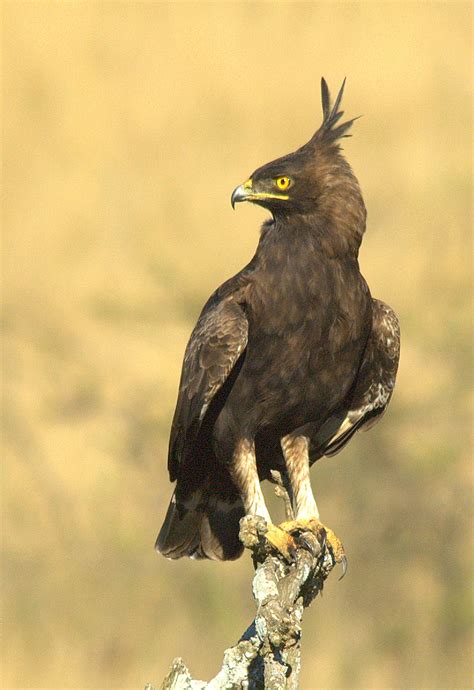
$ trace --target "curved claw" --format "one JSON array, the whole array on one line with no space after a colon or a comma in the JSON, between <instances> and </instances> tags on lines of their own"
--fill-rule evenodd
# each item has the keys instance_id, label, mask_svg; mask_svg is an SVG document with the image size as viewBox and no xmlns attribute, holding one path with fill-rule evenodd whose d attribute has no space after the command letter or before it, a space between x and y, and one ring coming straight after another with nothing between
<instances>
[{"instance_id":1,"label":"curved claw","mask_svg":"<svg viewBox=\"0 0 474 690\"><path fill-rule=\"evenodd\" d=\"M313 558L319 555L323 547L320 543L320 550L315 554L315 545L313 541L306 537L304 533L300 533L302 534L295 535L297 540L298 545L308 551Z\"/></svg>"},{"instance_id":2,"label":"curved claw","mask_svg":"<svg viewBox=\"0 0 474 690\"><path fill-rule=\"evenodd\" d=\"M347 558L344 554L341 559L342 570L342 574L341 575L338 579L338 581L341 581L344 577L346 575L348 562L347 559Z\"/></svg>"},{"instance_id":3,"label":"curved claw","mask_svg":"<svg viewBox=\"0 0 474 690\"><path fill-rule=\"evenodd\" d=\"M299 546L309 552L312 557L317 559L318 563L324 561L327 548L327 533L325 528L322 528L317 534L312 530L299 527L289 532L293 537L298 545Z\"/></svg>"}]
</instances>

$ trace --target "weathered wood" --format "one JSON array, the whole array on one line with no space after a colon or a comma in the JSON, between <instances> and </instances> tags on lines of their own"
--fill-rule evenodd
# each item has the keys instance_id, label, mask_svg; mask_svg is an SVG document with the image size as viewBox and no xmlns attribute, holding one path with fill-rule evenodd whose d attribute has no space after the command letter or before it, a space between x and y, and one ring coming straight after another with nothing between
<instances>
[{"instance_id":1,"label":"weathered wood","mask_svg":"<svg viewBox=\"0 0 474 690\"><path fill-rule=\"evenodd\" d=\"M305 535L305 544L296 544L292 558L288 559L273 547L266 538L267 526L263 518L246 516L240 522L240 538L245 547L251 551L255 568L253 583L253 594L257 608L255 619L236 645L225 651L222 667L218 674L208 683L193 679L181 658L175 659L169 672L161 686L161 690L297 690L301 665L301 644L303 612L323 588L324 582L335 565L335 560L328 549L310 532Z\"/></svg>"}]
</instances>

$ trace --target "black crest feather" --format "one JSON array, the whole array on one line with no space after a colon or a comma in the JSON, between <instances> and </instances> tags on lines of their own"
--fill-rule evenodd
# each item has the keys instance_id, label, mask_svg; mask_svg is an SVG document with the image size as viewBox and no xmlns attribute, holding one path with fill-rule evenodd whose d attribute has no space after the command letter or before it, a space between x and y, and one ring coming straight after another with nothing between
<instances>
[{"instance_id":1,"label":"black crest feather","mask_svg":"<svg viewBox=\"0 0 474 690\"><path fill-rule=\"evenodd\" d=\"M346 78L343 81L335 101L332 107L329 89L326 81L323 77L321 80L321 92L323 116L323 121L320 127L311 140L313 142L322 141L326 143L333 143L339 138L351 136L345 132L350 128L357 117L343 123L336 127L345 112L339 109L345 88Z\"/></svg>"}]
</instances>

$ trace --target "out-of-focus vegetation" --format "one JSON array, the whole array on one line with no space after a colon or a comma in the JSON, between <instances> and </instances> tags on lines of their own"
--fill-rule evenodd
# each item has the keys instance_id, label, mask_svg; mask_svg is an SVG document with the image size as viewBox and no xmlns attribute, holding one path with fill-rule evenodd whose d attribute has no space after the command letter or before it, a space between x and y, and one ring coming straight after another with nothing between
<instances>
[{"instance_id":1,"label":"out-of-focus vegetation","mask_svg":"<svg viewBox=\"0 0 474 690\"><path fill-rule=\"evenodd\" d=\"M249 207L229 208L230 191L258 166L303 144L320 123L319 79L324 74L334 92L347 74L345 109L349 117L364 113L344 147L364 190L370 220L360 259L373 293L394 305L402 321L403 349L397 392L381 426L356 438L342 455L313 467L313 481L324 520L343 538L350 559L345 581L330 580L323 598L306 615L302 688L471 688L469 599L470 523L469 384L470 92L471 5L467 3L221 3L4 3L3 155L4 159L4 428L3 687L86 688L136 687L161 680L174 655L184 655L195 677L211 677L220 664L223 649L235 640L252 617L249 558L231 564L168 562L154 553L152 546L170 494L166 468L167 437L185 343L201 305L214 287L241 268L253 253L264 211Z\"/></svg>"}]
</instances>

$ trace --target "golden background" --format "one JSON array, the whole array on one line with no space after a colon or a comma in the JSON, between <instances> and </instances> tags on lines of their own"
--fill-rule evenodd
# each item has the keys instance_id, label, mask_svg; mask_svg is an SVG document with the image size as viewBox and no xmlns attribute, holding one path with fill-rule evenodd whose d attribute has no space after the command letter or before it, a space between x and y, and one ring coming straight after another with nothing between
<instances>
[{"instance_id":1,"label":"golden background","mask_svg":"<svg viewBox=\"0 0 474 690\"><path fill-rule=\"evenodd\" d=\"M370 217L360 259L373 293L396 308L402 323L402 356L397 391L385 420L372 433L358 436L340 457L320 461L311 473L323 519L345 541L350 569L342 583L334 576L305 618L302 688L470 688L470 618L471 473L469 445L469 328L471 3L266 3L10 2L3 5L4 315L4 420L3 688L141 688L148 680L158 686L174 656L182 654L195 677L209 679L219 670L223 649L233 643L253 617L250 558L227 564L166 561L152 549L171 491L166 472L166 446L184 347L200 308L211 291L250 260L265 212L245 204L232 213L229 193L258 166L299 146L310 137L321 121L319 81L324 74L334 94L347 75L344 109L349 117L364 114L343 146L363 189Z\"/></svg>"}]
</instances>

